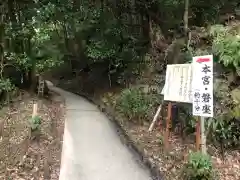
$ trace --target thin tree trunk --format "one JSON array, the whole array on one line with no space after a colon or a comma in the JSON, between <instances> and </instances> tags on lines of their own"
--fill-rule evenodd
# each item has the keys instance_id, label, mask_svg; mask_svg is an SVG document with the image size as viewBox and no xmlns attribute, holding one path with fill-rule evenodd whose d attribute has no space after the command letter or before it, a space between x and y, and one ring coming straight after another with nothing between
<instances>
[{"instance_id":1,"label":"thin tree trunk","mask_svg":"<svg viewBox=\"0 0 240 180\"><path fill-rule=\"evenodd\" d=\"M4 5L1 5L0 8L0 13L1 11L0 18L0 62L2 66L3 63L4 55L4 36L5 32L4 19L4 14L3 16L4 10ZM4 67L1 66L1 73L3 70L2 68ZM2 74L1 75L2 77Z\"/></svg>"},{"instance_id":2,"label":"thin tree trunk","mask_svg":"<svg viewBox=\"0 0 240 180\"><path fill-rule=\"evenodd\" d=\"M185 4L184 19L184 30L185 36L187 36L188 30L188 19L189 5L189 0L185 0Z\"/></svg>"},{"instance_id":3,"label":"thin tree trunk","mask_svg":"<svg viewBox=\"0 0 240 180\"><path fill-rule=\"evenodd\" d=\"M16 23L17 21L17 19L15 13L14 0L8 0L8 11L10 20L12 23Z\"/></svg>"},{"instance_id":4,"label":"thin tree trunk","mask_svg":"<svg viewBox=\"0 0 240 180\"><path fill-rule=\"evenodd\" d=\"M66 26L64 21L62 25L63 27L63 31L64 37L65 47L67 51L69 50L69 46L68 37Z\"/></svg>"},{"instance_id":5,"label":"thin tree trunk","mask_svg":"<svg viewBox=\"0 0 240 180\"><path fill-rule=\"evenodd\" d=\"M32 66L32 68L30 72L31 72L31 78L30 76L31 80L31 85L30 90L33 92L35 92L37 84L36 71L36 66L35 61Z\"/></svg>"},{"instance_id":6,"label":"thin tree trunk","mask_svg":"<svg viewBox=\"0 0 240 180\"><path fill-rule=\"evenodd\" d=\"M188 33L188 21L189 7L189 0L185 0L185 4L184 17L183 16L184 22L184 28L185 40L186 46L188 43L188 38L189 40Z\"/></svg>"}]
</instances>

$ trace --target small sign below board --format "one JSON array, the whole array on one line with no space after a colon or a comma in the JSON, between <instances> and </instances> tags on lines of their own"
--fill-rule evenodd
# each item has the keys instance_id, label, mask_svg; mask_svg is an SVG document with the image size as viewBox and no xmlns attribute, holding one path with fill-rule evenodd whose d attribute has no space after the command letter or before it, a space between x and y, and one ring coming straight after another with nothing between
<instances>
[{"instance_id":1,"label":"small sign below board","mask_svg":"<svg viewBox=\"0 0 240 180\"><path fill-rule=\"evenodd\" d=\"M208 117L213 117L213 56L211 55L206 55L204 56L199 56L193 57L193 63L192 61L193 67L193 74L192 78L193 82L192 81L193 101L193 115L195 116Z\"/></svg>"},{"instance_id":2,"label":"small sign below board","mask_svg":"<svg viewBox=\"0 0 240 180\"><path fill-rule=\"evenodd\" d=\"M167 101L171 101L188 103L192 103L192 64L175 64L173 65L167 65L167 69L166 76L165 84L161 94L164 94L164 100Z\"/></svg>"}]
</instances>

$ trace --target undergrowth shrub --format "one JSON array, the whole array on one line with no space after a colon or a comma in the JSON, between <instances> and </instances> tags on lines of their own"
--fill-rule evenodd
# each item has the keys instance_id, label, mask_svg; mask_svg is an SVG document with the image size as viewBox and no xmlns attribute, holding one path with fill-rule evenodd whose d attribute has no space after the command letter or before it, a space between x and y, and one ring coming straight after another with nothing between
<instances>
[{"instance_id":1,"label":"undergrowth shrub","mask_svg":"<svg viewBox=\"0 0 240 180\"><path fill-rule=\"evenodd\" d=\"M194 153L190 153L188 161L183 168L182 176L184 180L216 180L216 176L214 172L213 167L210 156L206 154L202 154L201 152L192 152Z\"/></svg>"},{"instance_id":2,"label":"undergrowth shrub","mask_svg":"<svg viewBox=\"0 0 240 180\"><path fill-rule=\"evenodd\" d=\"M5 103L6 100L8 104L11 97L16 90L15 86L11 83L10 79L0 78L0 101L1 101L0 103L3 104Z\"/></svg>"},{"instance_id":3,"label":"undergrowth shrub","mask_svg":"<svg viewBox=\"0 0 240 180\"><path fill-rule=\"evenodd\" d=\"M238 25L231 27L225 27L221 25L216 25L211 27L211 29L210 33L213 38L212 49L214 54L218 56L219 56L219 62L223 64L224 66L228 67L232 67L233 69L238 71L240 66L240 55L239 51L240 45L240 26Z\"/></svg>"},{"instance_id":4,"label":"undergrowth shrub","mask_svg":"<svg viewBox=\"0 0 240 180\"><path fill-rule=\"evenodd\" d=\"M222 111L221 114L217 113L216 114L214 118L209 118L205 123L206 128L207 132L206 133L208 141L209 142L215 146L221 148L222 154L225 150L232 149L239 149L240 147L240 124L239 115L238 113L240 112L239 108L232 109L234 110L229 109L228 112L223 113ZM181 121L184 121L184 131L186 135L190 135L194 133L195 132L196 120L189 112L191 112L191 110L190 110L185 107L180 109L180 115Z\"/></svg>"},{"instance_id":5,"label":"undergrowth shrub","mask_svg":"<svg viewBox=\"0 0 240 180\"><path fill-rule=\"evenodd\" d=\"M40 134L41 134L40 130L41 122L42 120L40 116L36 115L37 116L34 116L29 119L30 123L30 131L31 129L30 134L30 139L35 140L39 140Z\"/></svg>"},{"instance_id":6,"label":"undergrowth shrub","mask_svg":"<svg viewBox=\"0 0 240 180\"><path fill-rule=\"evenodd\" d=\"M142 122L148 118L149 112L151 112L156 101L155 102L156 98L153 94L148 94L143 91L143 89L139 88L130 88L122 91L119 98L118 97L117 108L124 116L126 116L129 120L134 121Z\"/></svg>"},{"instance_id":7,"label":"undergrowth shrub","mask_svg":"<svg viewBox=\"0 0 240 180\"><path fill-rule=\"evenodd\" d=\"M30 121L31 131L36 131L40 129L41 122L41 118L39 116L35 116L31 118Z\"/></svg>"},{"instance_id":8,"label":"undergrowth shrub","mask_svg":"<svg viewBox=\"0 0 240 180\"><path fill-rule=\"evenodd\" d=\"M223 115L216 118L210 119L207 123L207 128L209 133L206 135L208 135L208 139L212 141L214 144L219 145L221 146L223 153L225 150L226 149L235 149L240 147L240 122L236 119L232 118L227 115Z\"/></svg>"}]
</instances>

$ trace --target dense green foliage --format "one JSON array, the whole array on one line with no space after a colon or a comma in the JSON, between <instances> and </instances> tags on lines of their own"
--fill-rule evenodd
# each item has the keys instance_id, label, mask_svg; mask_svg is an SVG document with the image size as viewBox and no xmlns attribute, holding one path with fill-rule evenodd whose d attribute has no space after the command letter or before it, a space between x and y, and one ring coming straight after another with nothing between
<instances>
[{"instance_id":1,"label":"dense green foliage","mask_svg":"<svg viewBox=\"0 0 240 180\"><path fill-rule=\"evenodd\" d=\"M213 52L220 57L219 58L219 59L226 67L231 66L237 69L240 67L240 50L239 52L240 46L240 26L232 27L225 27L221 25L215 25L217 26L213 26L211 30L211 33L213 37Z\"/></svg>"},{"instance_id":2,"label":"dense green foliage","mask_svg":"<svg viewBox=\"0 0 240 180\"><path fill-rule=\"evenodd\" d=\"M213 167L210 156L203 154L199 152L194 152L196 153L190 153L188 161L186 165L184 166L183 171L183 179L186 180L216 180L216 177L214 177Z\"/></svg>"},{"instance_id":3,"label":"dense green foliage","mask_svg":"<svg viewBox=\"0 0 240 180\"><path fill-rule=\"evenodd\" d=\"M225 115L223 115L213 119L209 122L208 123L208 131L212 133L209 134L209 137L212 141L213 142L221 145L223 149L232 148L236 148L240 147L240 131L239 122L238 122L232 118Z\"/></svg>"},{"instance_id":4,"label":"dense green foliage","mask_svg":"<svg viewBox=\"0 0 240 180\"><path fill-rule=\"evenodd\" d=\"M109 2L105 1L98 1L91 3L85 0L81 1L70 1L66 0L50 1L24 1L6 0L1 3L1 35L0 41L4 44L1 48L1 58L4 59L3 65L10 64L24 72L31 71L40 73L61 64L63 60L69 60L76 59L80 64L85 62L89 63L103 61L110 66L111 73L120 72L116 70L124 71L127 66L131 66L133 62L137 62L141 61L141 57L147 48L146 44L149 39L149 20L152 19L155 23L159 24L164 33L171 29L177 31L181 28L184 9L184 1L176 0L155 0L151 1L141 0L129 1L129 3L122 1ZM233 0L227 2L213 0L206 2L192 0L189 6L189 15L190 24L195 25L202 25L206 22L211 22L223 10L227 8L232 10L238 2Z\"/></svg>"},{"instance_id":5,"label":"dense green foliage","mask_svg":"<svg viewBox=\"0 0 240 180\"><path fill-rule=\"evenodd\" d=\"M149 119L149 116L152 111L155 104L156 104L156 100L157 100L155 96L146 93L140 88L129 88L131 89L126 89L122 91L118 100L118 108L120 112L124 115L131 121L135 121L142 122Z\"/></svg>"}]
</instances>

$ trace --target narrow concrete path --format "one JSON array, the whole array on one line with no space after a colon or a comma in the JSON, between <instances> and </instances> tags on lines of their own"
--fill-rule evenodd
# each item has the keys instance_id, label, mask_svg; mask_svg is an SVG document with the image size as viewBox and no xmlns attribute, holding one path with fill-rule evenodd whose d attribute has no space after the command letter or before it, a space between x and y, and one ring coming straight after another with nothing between
<instances>
[{"instance_id":1,"label":"narrow concrete path","mask_svg":"<svg viewBox=\"0 0 240 180\"><path fill-rule=\"evenodd\" d=\"M107 118L97 107L81 97L52 86L49 86L49 88L65 97L66 103L66 116L62 155L60 176L59 180L152 180L150 172L137 162L135 157L126 146L122 144L112 124Z\"/></svg>"}]
</instances>

